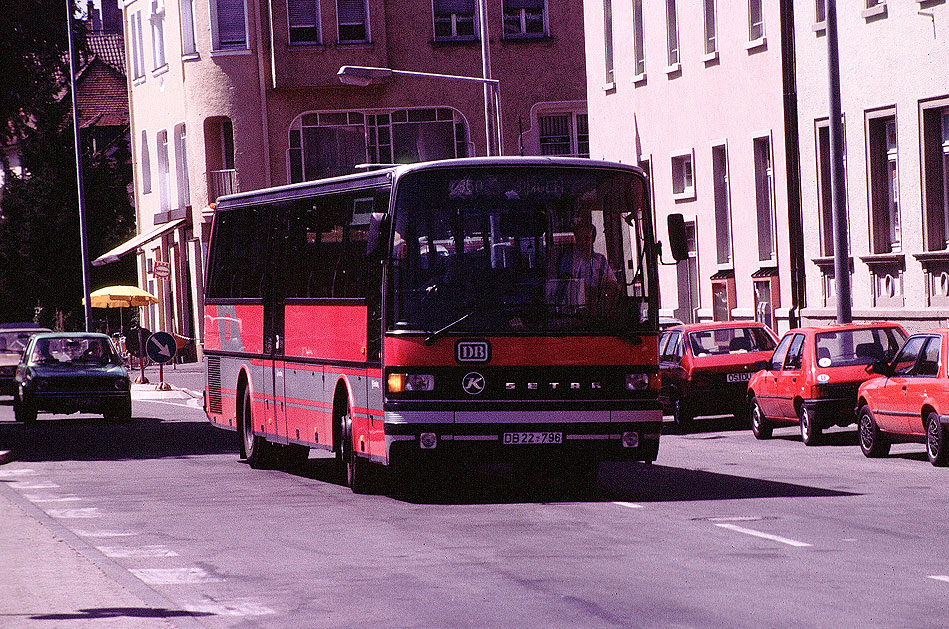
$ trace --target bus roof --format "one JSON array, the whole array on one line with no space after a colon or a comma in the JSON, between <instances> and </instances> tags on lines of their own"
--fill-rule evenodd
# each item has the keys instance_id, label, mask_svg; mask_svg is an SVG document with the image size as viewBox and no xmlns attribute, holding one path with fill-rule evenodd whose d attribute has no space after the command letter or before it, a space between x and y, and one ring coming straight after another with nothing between
<instances>
[{"instance_id":1,"label":"bus roof","mask_svg":"<svg viewBox=\"0 0 949 629\"><path fill-rule=\"evenodd\" d=\"M504 166L566 167L585 168L617 168L643 174L639 167L626 164L580 158L536 156L526 157L504 156L449 159L377 168L364 172L232 194L220 197L214 208L219 210L267 202L291 200L328 192L363 189L382 186L410 172L446 168Z\"/></svg>"}]
</instances>

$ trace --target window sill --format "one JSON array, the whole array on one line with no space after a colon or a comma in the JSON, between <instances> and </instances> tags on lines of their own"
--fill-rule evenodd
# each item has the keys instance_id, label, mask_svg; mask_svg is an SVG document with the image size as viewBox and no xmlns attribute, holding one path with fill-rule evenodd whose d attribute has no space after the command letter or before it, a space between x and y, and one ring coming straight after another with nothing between
<instances>
[{"instance_id":1,"label":"window sill","mask_svg":"<svg viewBox=\"0 0 949 629\"><path fill-rule=\"evenodd\" d=\"M195 61L200 60L200 54L196 52L191 53L186 53L181 56L182 61Z\"/></svg>"},{"instance_id":2,"label":"window sill","mask_svg":"<svg viewBox=\"0 0 949 629\"><path fill-rule=\"evenodd\" d=\"M905 263L905 254L901 252L889 253L869 254L865 256L861 256L860 260L870 267L881 265L887 265L899 263Z\"/></svg>"},{"instance_id":3,"label":"window sill","mask_svg":"<svg viewBox=\"0 0 949 629\"><path fill-rule=\"evenodd\" d=\"M152 76L157 77L168 72L169 70L169 65L165 64L160 67L156 68L152 70Z\"/></svg>"},{"instance_id":4,"label":"window sill","mask_svg":"<svg viewBox=\"0 0 949 629\"><path fill-rule=\"evenodd\" d=\"M678 193L673 193L672 197L675 202L688 201L695 200L696 196L694 188Z\"/></svg>"},{"instance_id":5,"label":"window sill","mask_svg":"<svg viewBox=\"0 0 949 629\"><path fill-rule=\"evenodd\" d=\"M502 36L502 42L521 43L532 43L542 41L548 41L553 38L547 33L539 34L522 33L520 34L507 34Z\"/></svg>"},{"instance_id":6,"label":"window sill","mask_svg":"<svg viewBox=\"0 0 949 629\"><path fill-rule=\"evenodd\" d=\"M817 34L821 34L826 32L826 21L822 21L820 22L812 23L811 30Z\"/></svg>"},{"instance_id":7,"label":"window sill","mask_svg":"<svg viewBox=\"0 0 949 629\"><path fill-rule=\"evenodd\" d=\"M647 77L646 73L645 72L638 74L632 77L632 82L637 85L645 82Z\"/></svg>"},{"instance_id":8,"label":"window sill","mask_svg":"<svg viewBox=\"0 0 949 629\"><path fill-rule=\"evenodd\" d=\"M861 16L865 19L869 19L877 17L886 17L887 13L887 8L885 3L873 7L865 9L861 11Z\"/></svg>"},{"instance_id":9,"label":"window sill","mask_svg":"<svg viewBox=\"0 0 949 629\"><path fill-rule=\"evenodd\" d=\"M760 37L760 38L747 42L744 46L745 50L751 53L767 47L767 37Z\"/></svg>"},{"instance_id":10,"label":"window sill","mask_svg":"<svg viewBox=\"0 0 949 629\"><path fill-rule=\"evenodd\" d=\"M319 42L292 42L287 45L288 49L295 52L298 51L318 50L320 51L325 50L326 46Z\"/></svg>"},{"instance_id":11,"label":"window sill","mask_svg":"<svg viewBox=\"0 0 949 629\"><path fill-rule=\"evenodd\" d=\"M701 61L707 64L719 60L719 50L714 51L706 54L701 57Z\"/></svg>"},{"instance_id":12,"label":"window sill","mask_svg":"<svg viewBox=\"0 0 949 629\"><path fill-rule=\"evenodd\" d=\"M373 48L373 42L369 41L364 41L360 42L356 41L347 41L345 42L338 42L336 47L342 49L369 49Z\"/></svg>"},{"instance_id":13,"label":"window sill","mask_svg":"<svg viewBox=\"0 0 949 629\"><path fill-rule=\"evenodd\" d=\"M146 82L146 78L143 74L142 76L135 78L134 78L132 83L133 87L141 85L145 83Z\"/></svg>"},{"instance_id":14,"label":"window sill","mask_svg":"<svg viewBox=\"0 0 949 629\"><path fill-rule=\"evenodd\" d=\"M615 82L611 81L602 85L602 90L605 92L615 91L616 87L616 86Z\"/></svg>"},{"instance_id":15,"label":"window sill","mask_svg":"<svg viewBox=\"0 0 949 629\"><path fill-rule=\"evenodd\" d=\"M463 37L442 37L431 40L432 45L437 46L466 45L478 43L480 41L478 37L474 36L467 36Z\"/></svg>"},{"instance_id":16,"label":"window sill","mask_svg":"<svg viewBox=\"0 0 949 629\"><path fill-rule=\"evenodd\" d=\"M949 262L949 249L946 250L930 251L913 254L913 257L923 264L933 262Z\"/></svg>"},{"instance_id":17,"label":"window sill","mask_svg":"<svg viewBox=\"0 0 949 629\"><path fill-rule=\"evenodd\" d=\"M833 274L835 266L835 258L832 256L821 256L823 257L812 258L812 262L821 269L824 274ZM851 272L853 271L853 256L848 257L848 262Z\"/></svg>"},{"instance_id":18,"label":"window sill","mask_svg":"<svg viewBox=\"0 0 949 629\"><path fill-rule=\"evenodd\" d=\"M681 72L681 65L680 61L670 65L665 68L664 73L667 75L671 75L676 73Z\"/></svg>"},{"instance_id":19,"label":"window sill","mask_svg":"<svg viewBox=\"0 0 949 629\"><path fill-rule=\"evenodd\" d=\"M211 52L211 57L239 56L252 54L252 52L248 47L243 49L235 49L213 50Z\"/></svg>"}]
</instances>

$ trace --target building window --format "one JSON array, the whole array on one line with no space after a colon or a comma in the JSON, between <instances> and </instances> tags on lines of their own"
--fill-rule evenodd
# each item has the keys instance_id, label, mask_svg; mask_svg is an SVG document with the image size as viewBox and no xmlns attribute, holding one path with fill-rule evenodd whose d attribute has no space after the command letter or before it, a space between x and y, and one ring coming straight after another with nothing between
<instances>
[{"instance_id":1,"label":"building window","mask_svg":"<svg viewBox=\"0 0 949 629\"><path fill-rule=\"evenodd\" d=\"M826 9L825 0L815 0L815 23L822 23L826 21Z\"/></svg>"},{"instance_id":2,"label":"building window","mask_svg":"<svg viewBox=\"0 0 949 629\"><path fill-rule=\"evenodd\" d=\"M646 71L645 66L644 31L643 14L643 0L633 0L633 39L635 70L636 76L644 76Z\"/></svg>"},{"instance_id":3,"label":"building window","mask_svg":"<svg viewBox=\"0 0 949 629\"><path fill-rule=\"evenodd\" d=\"M758 231L758 239L759 261L771 261L775 259L775 239L774 216L775 209L773 163L772 158L770 137L754 139L754 148L756 195L756 211Z\"/></svg>"},{"instance_id":4,"label":"building window","mask_svg":"<svg viewBox=\"0 0 949 629\"><path fill-rule=\"evenodd\" d=\"M949 105L937 108L930 108L922 111L923 154L926 231L926 249L932 251L949 249Z\"/></svg>"},{"instance_id":5,"label":"building window","mask_svg":"<svg viewBox=\"0 0 949 629\"><path fill-rule=\"evenodd\" d=\"M475 11L474 0L433 0L434 32L436 40L451 40L458 39L471 40L475 39Z\"/></svg>"},{"instance_id":6,"label":"building window","mask_svg":"<svg viewBox=\"0 0 949 629\"><path fill-rule=\"evenodd\" d=\"M676 0L666 0L666 19L667 41L667 65L674 68L679 62L679 50L677 26L677 17Z\"/></svg>"},{"instance_id":7,"label":"building window","mask_svg":"<svg viewBox=\"0 0 949 629\"><path fill-rule=\"evenodd\" d=\"M504 37L542 37L548 33L547 23L546 4L545 0L504 0Z\"/></svg>"},{"instance_id":8,"label":"building window","mask_svg":"<svg viewBox=\"0 0 949 629\"><path fill-rule=\"evenodd\" d=\"M181 33L182 51L183 55L192 55L196 53L196 44L194 24L194 0L181 0L180 5Z\"/></svg>"},{"instance_id":9,"label":"building window","mask_svg":"<svg viewBox=\"0 0 949 629\"><path fill-rule=\"evenodd\" d=\"M589 138L587 124L587 114L559 113L539 116L540 140L541 155L565 155L585 157L589 157Z\"/></svg>"},{"instance_id":10,"label":"building window","mask_svg":"<svg viewBox=\"0 0 949 629\"><path fill-rule=\"evenodd\" d=\"M704 23L705 45L705 51L706 55L713 55L717 50L717 36L716 13L716 4L715 0L704 0Z\"/></svg>"},{"instance_id":11,"label":"building window","mask_svg":"<svg viewBox=\"0 0 949 629\"><path fill-rule=\"evenodd\" d=\"M712 276L711 280L712 290L712 302L713 320L718 321L727 321L732 319L731 313L737 306L737 295L736 282L733 271L721 271Z\"/></svg>"},{"instance_id":12,"label":"building window","mask_svg":"<svg viewBox=\"0 0 949 629\"><path fill-rule=\"evenodd\" d=\"M153 68L156 71L165 67L167 64L165 56L164 35L164 19L165 13L163 4L157 0L153 0L151 7L151 15L149 19L151 25Z\"/></svg>"},{"instance_id":13,"label":"building window","mask_svg":"<svg viewBox=\"0 0 949 629\"><path fill-rule=\"evenodd\" d=\"M159 206L161 212L168 212L170 208L170 199L171 195L169 157L168 146L167 131L163 130L158 132L157 137L158 180L159 190Z\"/></svg>"},{"instance_id":14,"label":"building window","mask_svg":"<svg viewBox=\"0 0 949 629\"><path fill-rule=\"evenodd\" d=\"M755 301L755 320L764 324L773 329L777 329L775 315L775 310L780 307L780 299L779 282L776 270L768 270L764 269L753 274L753 286Z\"/></svg>"},{"instance_id":15,"label":"building window","mask_svg":"<svg viewBox=\"0 0 949 629\"><path fill-rule=\"evenodd\" d=\"M206 165L209 181L209 198L212 202L222 195L229 194L239 191L235 167L233 125L230 119L225 117L213 117L205 120L204 127L204 136L209 148L205 153Z\"/></svg>"},{"instance_id":16,"label":"building window","mask_svg":"<svg viewBox=\"0 0 949 629\"><path fill-rule=\"evenodd\" d=\"M673 156L671 161L672 169L672 185L674 198L680 198L693 197L695 193L694 188L694 178L692 153Z\"/></svg>"},{"instance_id":17,"label":"building window","mask_svg":"<svg viewBox=\"0 0 949 629\"><path fill-rule=\"evenodd\" d=\"M873 253L885 253L896 252L901 249L901 233L899 201L898 160L896 121L895 116L870 119L868 126L869 146L870 154L868 159L871 197L870 201Z\"/></svg>"},{"instance_id":18,"label":"building window","mask_svg":"<svg viewBox=\"0 0 949 629\"><path fill-rule=\"evenodd\" d=\"M178 197L178 208L185 208L190 206L190 192L186 138L186 127L184 122L175 126L174 131L175 154L176 164L176 177Z\"/></svg>"},{"instance_id":19,"label":"building window","mask_svg":"<svg viewBox=\"0 0 949 629\"><path fill-rule=\"evenodd\" d=\"M354 172L355 165L362 163L409 163L467 156L469 138L466 123L459 113L449 108L427 108L423 109L372 111L368 112L340 111L304 114L296 119L290 128L288 157L291 183Z\"/></svg>"},{"instance_id":20,"label":"building window","mask_svg":"<svg viewBox=\"0 0 949 629\"><path fill-rule=\"evenodd\" d=\"M246 9L244 0L213 0L211 4L212 12L212 34L214 50L242 50L248 48L246 34Z\"/></svg>"},{"instance_id":21,"label":"building window","mask_svg":"<svg viewBox=\"0 0 949 629\"><path fill-rule=\"evenodd\" d=\"M142 194L149 194L152 190L152 179L150 157L148 146L147 135L147 131L141 131L141 138L140 155L142 178Z\"/></svg>"},{"instance_id":22,"label":"building window","mask_svg":"<svg viewBox=\"0 0 949 629\"><path fill-rule=\"evenodd\" d=\"M712 167L717 250L717 264L724 265L732 265L732 245L727 164L727 151L725 145L712 147Z\"/></svg>"},{"instance_id":23,"label":"building window","mask_svg":"<svg viewBox=\"0 0 949 629\"><path fill-rule=\"evenodd\" d=\"M338 43L366 43L370 41L369 33L367 0L337 0L338 30Z\"/></svg>"},{"instance_id":24,"label":"building window","mask_svg":"<svg viewBox=\"0 0 949 629\"><path fill-rule=\"evenodd\" d=\"M145 76L144 63L144 52L142 26L141 11L137 11L130 15L130 28L131 40L129 45L132 56L132 61L133 79L138 80Z\"/></svg>"},{"instance_id":25,"label":"building window","mask_svg":"<svg viewBox=\"0 0 949 629\"><path fill-rule=\"evenodd\" d=\"M294 44L318 44L321 42L319 0L288 0L288 13L289 43Z\"/></svg>"},{"instance_id":26,"label":"building window","mask_svg":"<svg viewBox=\"0 0 949 629\"><path fill-rule=\"evenodd\" d=\"M749 0L748 7L749 29L749 41L756 41L764 38L765 34L762 0Z\"/></svg>"},{"instance_id":27,"label":"building window","mask_svg":"<svg viewBox=\"0 0 949 629\"><path fill-rule=\"evenodd\" d=\"M687 259L682 260L677 263L676 268L678 291L678 308L674 312L675 317L686 323L691 323L695 321L695 314L700 302L697 248L696 221L686 221L684 225L687 245L688 255Z\"/></svg>"},{"instance_id":28,"label":"building window","mask_svg":"<svg viewBox=\"0 0 949 629\"><path fill-rule=\"evenodd\" d=\"M604 52L605 60L606 82L607 86L612 86L614 82L613 38L612 19L612 7L611 0L603 0L604 18Z\"/></svg>"}]
</instances>

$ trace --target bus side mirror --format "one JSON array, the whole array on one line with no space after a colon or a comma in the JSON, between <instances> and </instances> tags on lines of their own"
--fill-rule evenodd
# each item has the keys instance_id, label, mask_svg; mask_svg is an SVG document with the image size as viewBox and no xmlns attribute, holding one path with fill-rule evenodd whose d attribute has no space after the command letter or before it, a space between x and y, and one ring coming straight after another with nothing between
<instances>
[{"instance_id":1,"label":"bus side mirror","mask_svg":"<svg viewBox=\"0 0 949 629\"><path fill-rule=\"evenodd\" d=\"M379 212L373 212L370 216L367 237L367 249L366 253L370 256L376 252L379 247L385 222L386 214Z\"/></svg>"},{"instance_id":2,"label":"bus side mirror","mask_svg":"<svg viewBox=\"0 0 949 629\"><path fill-rule=\"evenodd\" d=\"M689 257L688 243L686 238L684 218L681 213L668 214L667 223L670 249L673 257L677 262L685 260Z\"/></svg>"}]
</instances>

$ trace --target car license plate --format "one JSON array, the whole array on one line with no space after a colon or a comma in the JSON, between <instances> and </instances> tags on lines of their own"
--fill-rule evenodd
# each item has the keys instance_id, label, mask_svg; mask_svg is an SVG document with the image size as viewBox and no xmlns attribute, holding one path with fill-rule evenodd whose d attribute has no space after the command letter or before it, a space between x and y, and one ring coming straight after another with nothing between
<instances>
[{"instance_id":1,"label":"car license plate","mask_svg":"<svg viewBox=\"0 0 949 629\"><path fill-rule=\"evenodd\" d=\"M511 432L509 433L503 433L503 443L512 445L529 444L561 444L563 437L561 432Z\"/></svg>"},{"instance_id":2,"label":"car license plate","mask_svg":"<svg viewBox=\"0 0 949 629\"><path fill-rule=\"evenodd\" d=\"M746 382L750 380L753 374L750 372L746 372L742 373L731 373L727 374L726 378L728 383L742 382Z\"/></svg>"}]
</instances>

